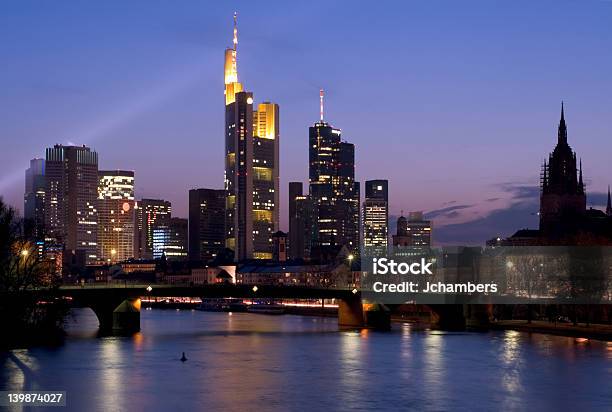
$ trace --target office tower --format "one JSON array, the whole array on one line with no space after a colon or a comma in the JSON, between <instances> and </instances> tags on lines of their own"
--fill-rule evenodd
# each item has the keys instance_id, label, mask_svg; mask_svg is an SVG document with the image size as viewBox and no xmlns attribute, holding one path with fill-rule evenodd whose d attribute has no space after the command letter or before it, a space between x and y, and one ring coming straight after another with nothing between
<instances>
[{"instance_id":1,"label":"office tower","mask_svg":"<svg viewBox=\"0 0 612 412\"><path fill-rule=\"evenodd\" d=\"M586 213L586 197L583 179L581 161L579 170L577 170L576 155L567 142L567 128L564 116L564 108L562 103L560 122L558 128L558 139L556 147L550 155L548 161L544 163L541 178L540 225L540 234L546 237L560 237L578 232L578 220Z\"/></svg>"},{"instance_id":2,"label":"office tower","mask_svg":"<svg viewBox=\"0 0 612 412\"><path fill-rule=\"evenodd\" d=\"M144 226L144 221L143 214L141 210L141 206L140 201L136 200L134 202L133 214L134 216L134 232L133 239L134 247L133 256L137 259L141 259L143 255L144 247L142 239L142 235Z\"/></svg>"},{"instance_id":3,"label":"office tower","mask_svg":"<svg viewBox=\"0 0 612 412\"><path fill-rule=\"evenodd\" d=\"M303 223L300 223L296 214L296 210L297 198L303 196L303 186L302 182L289 182L289 200L288 204L289 212L289 256L293 259L303 258L304 242L304 228Z\"/></svg>"},{"instance_id":4,"label":"office tower","mask_svg":"<svg viewBox=\"0 0 612 412\"><path fill-rule=\"evenodd\" d=\"M313 249L316 244L318 229L317 209L311 197L302 195L295 198L295 211L296 221L295 226L298 233L298 246L294 248L291 257L295 259L304 259L309 260L312 256Z\"/></svg>"},{"instance_id":5,"label":"office tower","mask_svg":"<svg viewBox=\"0 0 612 412\"><path fill-rule=\"evenodd\" d=\"M252 212L253 230L253 238L252 257L258 259L271 259L273 255L273 244L272 235L278 230L279 222L279 109L277 104L266 102L257 105L257 111L253 111L253 171L251 175L253 179L253 208Z\"/></svg>"},{"instance_id":6,"label":"office tower","mask_svg":"<svg viewBox=\"0 0 612 412\"><path fill-rule=\"evenodd\" d=\"M322 248L337 248L345 246L353 253L357 253L359 249L359 185L354 179L354 145L341 140L341 130L333 127L323 120L323 91L321 91L321 119L309 128L309 172L310 196L315 205L317 218L317 231L315 241L316 246Z\"/></svg>"},{"instance_id":7,"label":"office tower","mask_svg":"<svg viewBox=\"0 0 612 412\"><path fill-rule=\"evenodd\" d=\"M212 189L193 189L189 191L189 259L193 261L201 261L205 262L214 259L217 255L225 246L225 191Z\"/></svg>"},{"instance_id":8,"label":"office tower","mask_svg":"<svg viewBox=\"0 0 612 412\"><path fill-rule=\"evenodd\" d=\"M171 218L168 224L157 224L153 226L152 234L153 258L158 259L165 255L168 260L183 260L187 259L188 253L188 220L180 218Z\"/></svg>"},{"instance_id":9,"label":"office tower","mask_svg":"<svg viewBox=\"0 0 612 412\"><path fill-rule=\"evenodd\" d=\"M407 220L404 216L400 216L397 221L397 233L393 237L393 245L396 246L420 248L429 248L432 244L431 235L432 237L432 222L429 220L424 220L422 212L410 212Z\"/></svg>"},{"instance_id":10,"label":"office tower","mask_svg":"<svg viewBox=\"0 0 612 412\"><path fill-rule=\"evenodd\" d=\"M386 254L388 243L388 180L370 180L365 182L365 196L363 216L363 228L364 246L370 250L375 249L377 253Z\"/></svg>"},{"instance_id":11,"label":"office tower","mask_svg":"<svg viewBox=\"0 0 612 412\"><path fill-rule=\"evenodd\" d=\"M69 258L80 265L95 261L97 257L98 219L96 205L98 190L98 156L96 152L85 146L72 146L56 145L46 150L45 173L46 190L45 205L45 229L48 235L64 244Z\"/></svg>"},{"instance_id":12,"label":"office tower","mask_svg":"<svg viewBox=\"0 0 612 412\"><path fill-rule=\"evenodd\" d=\"M135 231L134 196L134 172L119 170L101 170L98 174L99 178L97 207L98 213L98 257L108 262L120 262L134 257L134 235Z\"/></svg>"},{"instance_id":13,"label":"office tower","mask_svg":"<svg viewBox=\"0 0 612 412\"><path fill-rule=\"evenodd\" d=\"M257 110L253 110L253 94L244 90L243 85L238 81L237 62L237 38L236 13L234 19L233 47L225 50L224 82L225 86L225 177L224 181L225 197L225 246L234 250L236 259L260 258L267 259L272 258L272 234L278 230L279 169L279 124L278 105L267 102L258 105Z\"/></svg>"},{"instance_id":14,"label":"office tower","mask_svg":"<svg viewBox=\"0 0 612 412\"><path fill-rule=\"evenodd\" d=\"M45 197L46 193L45 188L45 170L44 159L35 158L30 161L30 167L26 170L25 177L24 210L24 219L25 233L28 238L37 239L44 239L44 217Z\"/></svg>"},{"instance_id":15,"label":"office tower","mask_svg":"<svg viewBox=\"0 0 612 412\"><path fill-rule=\"evenodd\" d=\"M283 262L287 260L287 234L281 231L277 231L277 232L273 234L273 260L279 262Z\"/></svg>"},{"instance_id":16,"label":"office tower","mask_svg":"<svg viewBox=\"0 0 612 412\"><path fill-rule=\"evenodd\" d=\"M143 199L138 202L136 220L136 225L141 227L138 231L139 242L141 250L137 258L144 259L153 259L153 231L155 227L162 226L169 227L171 216L171 202L159 199Z\"/></svg>"}]
</instances>

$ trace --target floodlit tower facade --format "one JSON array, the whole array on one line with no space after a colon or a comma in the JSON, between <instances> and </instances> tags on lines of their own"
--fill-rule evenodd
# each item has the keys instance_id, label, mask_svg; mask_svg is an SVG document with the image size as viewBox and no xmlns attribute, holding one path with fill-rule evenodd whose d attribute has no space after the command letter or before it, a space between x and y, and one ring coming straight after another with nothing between
<instances>
[{"instance_id":1,"label":"floodlit tower facade","mask_svg":"<svg viewBox=\"0 0 612 412\"><path fill-rule=\"evenodd\" d=\"M225 174L224 180L225 200L225 246L233 250L237 260L254 258L271 259L273 252L272 235L278 230L279 212L279 109L277 104L266 102L260 104L254 109L253 94L244 90L243 85L238 81L237 60L237 50L238 38L236 14L234 15L233 47L225 49L224 81L225 85Z\"/></svg>"},{"instance_id":2,"label":"floodlit tower facade","mask_svg":"<svg viewBox=\"0 0 612 412\"><path fill-rule=\"evenodd\" d=\"M112 170L99 171L98 198L97 206L98 212L98 253L100 258L109 262L117 262L126 260L134 256L134 179L134 171Z\"/></svg>"}]
</instances>

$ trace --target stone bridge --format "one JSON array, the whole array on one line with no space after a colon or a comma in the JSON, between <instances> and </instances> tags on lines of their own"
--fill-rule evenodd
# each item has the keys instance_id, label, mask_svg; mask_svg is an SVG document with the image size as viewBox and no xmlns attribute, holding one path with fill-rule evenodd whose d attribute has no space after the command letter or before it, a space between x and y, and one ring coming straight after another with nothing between
<instances>
[{"instance_id":1,"label":"stone bridge","mask_svg":"<svg viewBox=\"0 0 612 412\"><path fill-rule=\"evenodd\" d=\"M193 285L194 286L161 284L144 285L127 284L123 285L96 284L81 286L63 286L55 292L57 297L70 298L72 307L90 307L98 318L101 332L130 333L140 330L140 315L141 297L189 297L212 298L238 298L255 299L266 298L289 299L336 299L338 303L338 324L340 328L357 328L368 327L384 329L390 327L390 317L388 312L375 305L362 304L360 291L355 290L318 288L294 286L260 286L228 284Z\"/></svg>"}]
</instances>

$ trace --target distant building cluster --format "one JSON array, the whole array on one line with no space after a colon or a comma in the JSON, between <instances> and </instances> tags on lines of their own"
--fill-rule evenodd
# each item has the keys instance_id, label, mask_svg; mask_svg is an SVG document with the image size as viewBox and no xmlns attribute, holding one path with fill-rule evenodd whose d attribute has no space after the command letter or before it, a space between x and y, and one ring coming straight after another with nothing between
<instances>
[{"instance_id":1,"label":"distant building cluster","mask_svg":"<svg viewBox=\"0 0 612 412\"><path fill-rule=\"evenodd\" d=\"M253 94L239 81L237 65L238 31L234 15L233 45L225 50L224 71L225 126L224 131L224 183L222 188L194 188L189 191L188 220L174 216L171 202L165 199L135 198L136 177L133 170L100 170L98 153L87 146L56 145L47 149L44 158L32 160L26 172L24 203L27 235L35 241L42 257L54 263L57 272L70 276L80 273L84 267L105 267L96 272L101 278L107 275L120 276L136 272L170 272L175 265L192 270L231 262L256 263L285 262L296 269L285 273L310 273L306 265L321 265L315 272L322 276L324 265L355 262L363 245L386 253L389 246L389 189L387 179L365 181L365 201L361 203L361 186L355 179L355 145L343 139L341 130L331 125L324 117L324 91L320 90L320 118L308 130L309 159L307 188L300 182L289 182L289 234L279 231L279 143L280 137L279 106L272 102L255 103ZM410 218L407 227L402 216L397 223L404 229L392 238L403 244L431 245L430 222ZM297 274L287 281L304 283L309 280ZM267 272L278 270L271 265Z\"/></svg>"},{"instance_id":2,"label":"distant building cluster","mask_svg":"<svg viewBox=\"0 0 612 412\"><path fill-rule=\"evenodd\" d=\"M225 126L224 131L224 183L222 188L193 188L188 193L188 219L175 217L169 200L135 197L136 174L131 170L100 170L98 153L86 146L56 145L46 149L45 158L32 159L25 175L24 218L26 235L35 242L38 253L59 274L78 277L85 267L96 267L95 278L122 278L136 273L161 274L173 282L268 282L305 285L311 283L355 284L352 270L364 248L370 253L386 254L391 246L411 250L418 254L432 247L433 222L421 212L411 212L397 219L396 233L391 235L389 227L389 181L382 179L365 180L363 196L360 183L355 180L355 145L343 139L342 131L324 118L324 91L320 90L320 117L308 130L308 185L290 181L288 188L289 234L279 231L279 142L280 138L279 105L271 102L254 103L253 96L238 79L237 60L238 31L234 15L233 46L225 50L224 81ZM562 106L556 147L542 166L539 229L520 229L512 237L491 239L487 245L612 244L612 206L609 189L606 212L587 208L582 165L569 145L564 110ZM236 270L235 261L243 265Z\"/></svg>"}]
</instances>

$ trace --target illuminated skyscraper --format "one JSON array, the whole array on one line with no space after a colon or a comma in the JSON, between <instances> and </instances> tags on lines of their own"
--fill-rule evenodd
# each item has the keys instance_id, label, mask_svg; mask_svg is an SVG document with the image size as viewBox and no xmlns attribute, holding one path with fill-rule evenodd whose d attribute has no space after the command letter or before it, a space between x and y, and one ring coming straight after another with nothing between
<instances>
[{"instance_id":1,"label":"illuminated skyscraper","mask_svg":"<svg viewBox=\"0 0 612 412\"><path fill-rule=\"evenodd\" d=\"M365 182L365 198L363 212L364 247L372 249L376 249L383 253L387 252L388 240L388 180L370 180Z\"/></svg>"},{"instance_id":2,"label":"illuminated skyscraper","mask_svg":"<svg viewBox=\"0 0 612 412\"><path fill-rule=\"evenodd\" d=\"M99 258L111 262L119 262L134 257L134 177L134 171L109 170L107 171L99 171L98 198L97 204L98 216L98 236Z\"/></svg>"},{"instance_id":3,"label":"illuminated skyscraper","mask_svg":"<svg viewBox=\"0 0 612 412\"><path fill-rule=\"evenodd\" d=\"M253 146L254 150L253 165L253 209L252 213L253 225L253 257L260 259L271 259L273 254L273 234L278 231L279 223L279 109L277 104L266 102L257 105L257 111L253 111Z\"/></svg>"},{"instance_id":4,"label":"illuminated skyscraper","mask_svg":"<svg viewBox=\"0 0 612 412\"><path fill-rule=\"evenodd\" d=\"M243 85L238 81L237 62L237 47L238 39L235 13L234 23L233 47L225 49L225 193L225 246L234 250L237 260L252 258L271 259L273 250L272 235L278 230L279 210L279 110L277 104L265 102L258 105L257 110L253 110L253 94L243 90Z\"/></svg>"},{"instance_id":5,"label":"illuminated skyscraper","mask_svg":"<svg viewBox=\"0 0 612 412\"><path fill-rule=\"evenodd\" d=\"M44 159L32 159L30 162L30 167L26 170L25 177L24 212L24 221L26 234L29 238L38 239L44 239L44 212L46 191L45 188Z\"/></svg>"},{"instance_id":6,"label":"illuminated skyscraper","mask_svg":"<svg viewBox=\"0 0 612 412\"><path fill-rule=\"evenodd\" d=\"M70 146L56 145L46 150L45 173L46 188L45 207L45 225L47 234L65 245L66 255L81 265L87 262L91 262L97 260L98 219L96 205L98 193L98 157L96 152L85 146Z\"/></svg>"},{"instance_id":7,"label":"illuminated skyscraper","mask_svg":"<svg viewBox=\"0 0 612 412\"><path fill-rule=\"evenodd\" d=\"M158 199L143 199L137 202L137 206L136 225L140 227L138 231L139 243L140 246L139 255L134 256L141 259L153 259L153 230L159 226L170 227L171 211L171 202Z\"/></svg>"},{"instance_id":8,"label":"illuminated skyscraper","mask_svg":"<svg viewBox=\"0 0 612 412\"><path fill-rule=\"evenodd\" d=\"M180 218L171 218L169 224L159 225L154 225L152 232L153 258L158 259L164 255L169 260L183 260L187 259L188 253L188 220Z\"/></svg>"},{"instance_id":9,"label":"illuminated skyscraper","mask_svg":"<svg viewBox=\"0 0 612 412\"><path fill-rule=\"evenodd\" d=\"M310 196L316 209L317 221L317 231L315 239L315 246L323 248L337 248L345 245L352 253L357 253L359 249L359 184L354 179L354 145L341 140L341 130L333 127L323 120L323 91L321 91L321 119L309 128L309 172Z\"/></svg>"},{"instance_id":10,"label":"illuminated skyscraper","mask_svg":"<svg viewBox=\"0 0 612 412\"><path fill-rule=\"evenodd\" d=\"M225 227L224 223L225 207L225 191L212 189L193 189L189 191L189 258L193 261L201 261L205 262L214 259L225 246Z\"/></svg>"}]
</instances>

